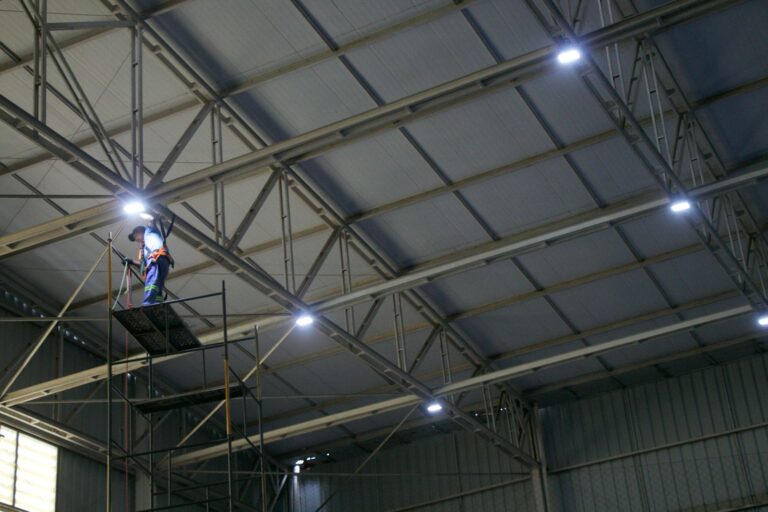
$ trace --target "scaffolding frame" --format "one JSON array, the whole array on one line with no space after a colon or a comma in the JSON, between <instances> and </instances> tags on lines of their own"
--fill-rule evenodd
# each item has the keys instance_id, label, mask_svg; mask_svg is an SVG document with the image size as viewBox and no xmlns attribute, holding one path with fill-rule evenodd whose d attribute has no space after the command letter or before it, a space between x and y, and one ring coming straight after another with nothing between
<instances>
[{"instance_id":1,"label":"scaffolding frame","mask_svg":"<svg viewBox=\"0 0 768 512\"><path fill-rule=\"evenodd\" d=\"M119 296L122 291L122 285L113 301L112 274L113 236L110 232L107 242L107 363L106 396L107 439L106 510L111 512L113 499L113 467L122 462L144 472L149 478L149 507L141 512L169 510L195 505L205 506L208 511L213 504L222 503L227 511L239 509L256 510L235 497L235 485L257 478L261 480L259 498L263 510L267 510L267 472L272 470L265 463L261 444L255 444L248 439L247 402L253 400L258 412L257 434L263 437L261 421L262 416L261 363L258 335L230 340L226 333L228 318L225 280L221 280L221 291L165 301L151 307L163 308L166 328L157 332L165 337L164 352L154 353L148 350L145 354L121 361L121 363L139 361L145 362L148 376L146 401L132 395L125 383L122 388L115 378L126 374L113 374L114 351L113 326L115 311L140 310L144 308L123 308ZM143 411L141 405L152 402L154 394L154 359L173 354L185 354L189 352L202 352L204 362L206 352L222 348L225 438L185 444L192 434L187 434L179 443L161 447L156 446L155 431L156 414L151 410ZM174 350L168 312L173 306L220 297L222 325L225 333L222 342ZM226 466L226 479L174 488L174 477L180 477L174 470L173 459L176 454L191 449L197 449L222 443L227 443ZM246 439L251 449L258 459L259 477L234 479L235 464L231 443L234 437ZM258 363L255 372L250 373L245 380L238 375L230 362L230 345L253 340ZM232 422L233 388L239 390L238 397L242 403L244 424L242 430ZM130 304L130 275L142 279L128 264L124 264L123 280L127 283L125 290L126 304ZM134 434L135 422L140 418L146 423L146 435L138 438ZM122 435L115 436L116 417L121 409L125 429ZM245 382L252 375L256 375L256 393ZM182 494L195 491L203 493L202 497L188 498ZM171 410L186 408L185 404L171 405ZM181 496L183 503L174 503L173 495ZM147 450L138 450L146 438ZM159 503L165 495L165 504ZM161 490L161 481L166 488Z\"/></svg>"}]
</instances>

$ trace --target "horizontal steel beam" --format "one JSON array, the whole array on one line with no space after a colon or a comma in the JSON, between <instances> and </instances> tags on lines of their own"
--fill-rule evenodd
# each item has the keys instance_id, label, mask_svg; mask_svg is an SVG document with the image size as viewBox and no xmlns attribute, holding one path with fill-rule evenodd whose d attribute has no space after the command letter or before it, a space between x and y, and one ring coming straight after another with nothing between
<instances>
[{"instance_id":1,"label":"horizontal steel beam","mask_svg":"<svg viewBox=\"0 0 768 512\"><path fill-rule=\"evenodd\" d=\"M636 363L585 374L562 381L528 390L524 393L525 397L533 398L548 394L558 390L596 381L607 379L642 369L720 350L757 342L764 340L768 337L768 332L763 330L724 340L709 343L705 345L653 358Z\"/></svg>"},{"instance_id":2,"label":"horizontal steel beam","mask_svg":"<svg viewBox=\"0 0 768 512\"><path fill-rule=\"evenodd\" d=\"M708 324L738 317L751 312L751 307L747 305L737 307L687 320L567 352L480 375L454 383L448 384L434 390L432 394L442 397L471 390L487 384L503 381L584 358L594 356L629 345L693 329ZM424 399L418 395L410 394L398 398L386 400L265 432L263 436L265 443L275 442L380 414L420 404ZM227 453L227 444L223 444L197 450L175 457L172 466L183 466L219 457ZM248 449L251 443L259 444L259 434L248 438L235 440L232 444L232 450L237 451Z\"/></svg>"},{"instance_id":3,"label":"horizontal steel beam","mask_svg":"<svg viewBox=\"0 0 768 512\"><path fill-rule=\"evenodd\" d=\"M30 199L104 199L111 199L115 196L111 195L79 194L41 194L37 195L33 194L0 194L0 199L21 199L25 200Z\"/></svg>"},{"instance_id":4,"label":"horizontal steel beam","mask_svg":"<svg viewBox=\"0 0 768 512\"><path fill-rule=\"evenodd\" d=\"M0 422L27 433L61 446L67 447L101 462L106 462L106 445L100 441L51 420L25 411L18 408L12 408L0 405Z\"/></svg>"},{"instance_id":5,"label":"horizontal steel beam","mask_svg":"<svg viewBox=\"0 0 768 512\"><path fill-rule=\"evenodd\" d=\"M10 391L0 399L0 406L10 407L54 394L90 383L106 379L107 375L107 365L104 364L31 386L14 391ZM149 359L139 360L130 357L131 362L115 361L112 365L112 374L115 376L138 370L149 366ZM168 361L182 356L184 354L172 354L165 356L153 357L153 363L159 363Z\"/></svg>"},{"instance_id":6,"label":"horizontal steel beam","mask_svg":"<svg viewBox=\"0 0 768 512\"><path fill-rule=\"evenodd\" d=\"M129 28L135 26L133 23L127 21L115 20L97 20L95 21L80 21L58 22L50 22L45 25L47 29L52 31L71 30L104 29L108 29Z\"/></svg>"}]
</instances>

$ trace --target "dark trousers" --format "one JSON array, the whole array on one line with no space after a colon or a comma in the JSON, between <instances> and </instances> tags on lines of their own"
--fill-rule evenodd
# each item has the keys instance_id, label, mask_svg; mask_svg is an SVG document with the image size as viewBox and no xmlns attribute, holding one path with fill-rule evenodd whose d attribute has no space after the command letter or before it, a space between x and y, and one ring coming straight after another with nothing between
<instances>
[{"instance_id":1,"label":"dark trousers","mask_svg":"<svg viewBox=\"0 0 768 512\"><path fill-rule=\"evenodd\" d=\"M162 299L158 300L158 296L162 297L165 280L169 272L170 263L168 257L160 256L156 262L151 262L147 268L146 273L143 302L143 306L149 306L162 301Z\"/></svg>"}]
</instances>

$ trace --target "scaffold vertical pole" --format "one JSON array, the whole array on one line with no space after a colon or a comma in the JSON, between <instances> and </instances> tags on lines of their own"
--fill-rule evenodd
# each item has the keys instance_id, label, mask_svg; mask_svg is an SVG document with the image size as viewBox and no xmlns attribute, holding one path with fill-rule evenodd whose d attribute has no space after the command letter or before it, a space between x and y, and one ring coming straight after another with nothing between
<instances>
[{"instance_id":1,"label":"scaffold vertical pole","mask_svg":"<svg viewBox=\"0 0 768 512\"><path fill-rule=\"evenodd\" d=\"M149 431L148 435L149 451L148 459L149 473L149 482L150 504L151 509L155 507L154 469L154 429L152 412L150 411L148 415ZM153 396L153 361L151 356L148 356L148 399L151 400Z\"/></svg>"},{"instance_id":2,"label":"scaffold vertical pole","mask_svg":"<svg viewBox=\"0 0 768 512\"><path fill-rule=\"evenodd\" d=\"M107 257L107 298L106 303L107 325L107 384L106 388L107 398L107 434L106 438L107 448L106 481L106 511L111 512L111 488L112 438L112 345L111 341L112 337L112 317L111 313L112 301L112 261L113 235L111 231L108 238Z\"/></svg>"},{"instance_id":3,"label":"scaffold vertical pole","mask_svg":"<svg viewBox=\"0 0 768 512\"><path fill-rule=\"evenodd\" d=\"M231 419L229 376L229 356L227 318L226 291L225 281L222 280L221 290L223 329L224 369L225 410L226 422L227 452L227 474L228 496L228 510L231 512L233 508L232 448Z\"/></svg>"},{"instance_id":4,"label":"scaffold vertical pole","mask_svg":"<svg viewBox=\"0 0 768 512\"><path fill-rule=\"evenodd\" d=\"M259 338L258 331L258 326L254 326L254 335L256 362L256 394L257 402L259 443L260 471L261 475L260 482L260 496L262 512L267 512L267 503L266 499L267 493L267 484L264 460L264 438L262 422L263 421L262 400L262 375Z\"/></svg>"}]
</instances>

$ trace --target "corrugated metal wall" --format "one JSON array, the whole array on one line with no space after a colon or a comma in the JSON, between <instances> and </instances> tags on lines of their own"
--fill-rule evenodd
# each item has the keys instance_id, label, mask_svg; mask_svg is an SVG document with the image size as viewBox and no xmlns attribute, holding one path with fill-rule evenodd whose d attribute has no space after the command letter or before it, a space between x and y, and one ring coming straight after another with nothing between
<instances>
[{"instance_id":1,"label":"corrugated metal wall","mask_svg":"<svg viewBox=\"0 0 768 512\"><path fill-rule=\"evenodd\" d=\"M550 491L556 511L624 510L650 511L741 510L745 507L768 504L768 356L762 355L733 363L585 400L572 402L543 410L544 436L550 474Z\"/></svg>"},{"instance_id":2,"label":"corrugated metal wall","mask_svg":"<svg viewBox=\"0 0 768 512\"><path fill-rule=\"evenodd\" d=\"M104 510L106 499L106 466L93 460L62 449L59 453L58 480L57 485L57 505L56 510L64 512L75 511L79 512ZM112 502L114 512L120 512L134 510L130 502L127 508L124 497L124 474L113 470L112 477L114 484L113 492L115 497ZM131 502L133 493L133 477L128 480L128 495Z\"/></svg>"},{"instance_id":3,"label":"corrugated metal wall","mask_svg":"<svg viewBox=\"0 0 768 512\"><path fill-rule=\"evenodd\" d=\"M768 354L678 377L586 399L553 406L541 410L553 511L685 511L768 510L768 427ZM526 476L511 474L522 470L483 441L461 431L383 450L362 472L385 474L378 477L295 477L291 490L291 512L312 512L335 491L324 512L357 510L376 511L403 511L408 510L457 512L535 510L530 480L502 485ZM351 473L361 459L316 467L317 472ZM426 476L428 472L451 474L447 476ZM477 493L451 498L474 489ZM411 478L393 474L412 473Z\"/></svg>"},{"instance_id":4,"label":"corrugated metal wall","mask_svg":"<svg viewBox=\"0 0 768 512\"><path fill-rule=\"evenodd\" d=\"M533 507L530 481L520 466L486 442L462 431L437 436L413 443L383 450L361 471L361 475L376 474L381 476L355 476L293 477L290 512L313 511L333 494L324 511L402 511L415 509L433 512L443 512L529 510ZM318 471L348 474L353 473L363 458L317 467ZM449 499L454 494L467 494L461 499Z\"/></svg>"}]
</instances>

